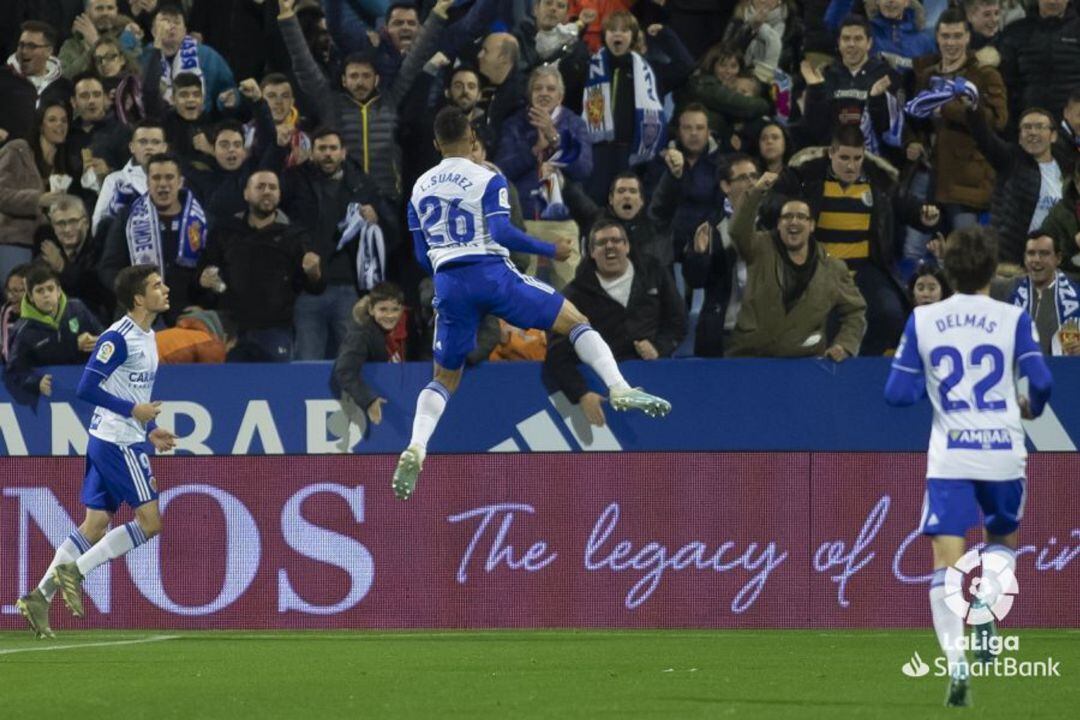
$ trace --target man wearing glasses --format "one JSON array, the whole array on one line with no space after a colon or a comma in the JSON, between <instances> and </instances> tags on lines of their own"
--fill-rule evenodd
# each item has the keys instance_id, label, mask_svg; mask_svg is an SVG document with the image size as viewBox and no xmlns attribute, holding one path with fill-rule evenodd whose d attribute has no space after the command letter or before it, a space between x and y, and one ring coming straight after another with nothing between
<instances>
[{"instance_id":1,"label":"man wearing glasses","mask_svg":"<svg viewBox=\"0 0 1080 720\"><path fill-rule=\"evenodd\" d=\"M39 99L38 104L47 92L65 101L72 95L71 83L62 74L61 61L53 53L57 39L57 32L50 24L39 21L31 20L23 22L16 52L8 59L8 63L20 76L33 83Z\"/></svg>"},{"instance_id":2,"label":"man wearing glasses","mask_svg":"<svg viewBox=\"0 0 1080 720\"><path fill-rule=\"evenodd\" d=\"M999 262L1023 265L1025 244L1029 233L1039 228L1051 209L1062 198L1062 180L1071 176L1072 168L1066 149L1055 145L1057 121L1050 111L1036 107L1028 108L1019 117L1019 143L1006 142L990 129L982 115L976 111L973 103L965 97L968 124L979 148L997 172L991 207L990 226L997 231L999 239Z\"/></svg>"},{"instance_id":3,"label":"man wearing glasses","mask_svg":"<svg viewBox=\"0 0 1080 720\"><path fill-rule=\"evenodd\" d=\"M866 326L866 305L843 260L829 256L814 238L815 224L809 203L801 199L788 199L781 207L777 231L755 231L755 223L763 198L776 182L776 174L766 172L754 183L734 215L731 235L740 256L747 264L747 284L727 355L738 357L791 357L824 356L838 362L857 354ZM840 327L832 338L828 335L827 321L834 311Z\"/></svg>"},{"instance_id":4,"label":"man wearing glasses","mask_svg":"<svg viewBox=\"0 0 1080 720\"><path fill-rule=\"evenodd\" d=\"M49 228L51 232L40 244L40 257L59 274L61 288L68 297L77 298L103 322L111 318L114 302L113 293L100 282L96 269L100 255L101 245L89 239L90 222L81 198L71 195L61 195L48 209Z\"/></svg>"}]
</instances>

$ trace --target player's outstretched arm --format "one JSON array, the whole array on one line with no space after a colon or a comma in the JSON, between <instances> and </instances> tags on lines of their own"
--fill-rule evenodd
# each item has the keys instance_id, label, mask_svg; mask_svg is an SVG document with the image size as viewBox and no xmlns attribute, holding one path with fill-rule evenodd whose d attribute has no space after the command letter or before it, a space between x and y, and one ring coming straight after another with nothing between
<instances>
[{"instance_id":1,"label":"player's outstretched arm","mask_svg":"<svg viewBox=\"0 0 1080 720\"><path fill-rule=\"evenodd\" d=\"M1038 342L1031 317L1026 312L1022 312L1017 323L1015 343L1016 361L1020 376L1029 378L1029 393L1028 410L1032 419L1041 415L1051 394L1052 378Z\"/></svg>"},{"instance_id":2,"label":"player's outstretched arm","mask_svg":"<svg viewBox=\"0 0 1080 720\"><path fill-rule=\"evenodd\" d=\"M1029 378L1029 406L1032 419L1039 417L1042 413L1051 395L1052 385L1052 379L1049 369L1041 355L1037 357L1031 356L1022 360L1020 364L1020 374Z\"/></svg>"},{"instance_id":3,"label":"player's outstretched arm","mask_svg":"<svg viewBox=\"0 0 1080 720\"><path fill-rule=\"evenodd\" d=\"M504 247L510 250L559 259L557 255L558 246L534 238L521 231L511 224L508 215L492 215L487 218L489 230L494 240Z\"/></svg>"}]
</instances>

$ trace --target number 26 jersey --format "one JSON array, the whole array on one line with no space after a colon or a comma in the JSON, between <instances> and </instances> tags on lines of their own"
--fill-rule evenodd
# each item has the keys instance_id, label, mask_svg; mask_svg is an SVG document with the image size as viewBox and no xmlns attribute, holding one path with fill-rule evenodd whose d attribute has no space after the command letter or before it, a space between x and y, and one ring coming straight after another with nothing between
<instances>
[{"instance_id":1,"label":"number 26 jersey","mask_svg":"<svg viewBox=\"0 0 1080 720\"><path fill-rule=\"evenodd\" d=\"M488 229L487 218L496 215L510 215L509 191L504 176L464 158L450 157L417 179L407 210L409 229L414 232L422 231L427 248L427 256L436 271L442 263L471 257L496 256L508 257L509 251L495 241Z\"/></svg>"}]
</instances>

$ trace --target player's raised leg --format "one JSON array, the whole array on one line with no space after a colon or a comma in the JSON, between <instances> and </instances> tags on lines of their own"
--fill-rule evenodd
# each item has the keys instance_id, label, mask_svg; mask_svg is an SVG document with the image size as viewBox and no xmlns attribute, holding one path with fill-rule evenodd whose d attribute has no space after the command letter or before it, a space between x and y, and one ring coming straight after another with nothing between
<instances>
[{"instance_id":1,"label":"player's raised leg","mask_svg":"<svg viewBox=\"0 0 1080 720\"><path fill-rule=\"evenodd\" d=\"M75 561L105 535L110 521L109 513L101 510L88 509L83 524L71 533L57 549L51 562L38 585L33 591L19 598L15 605L39 638L52 638L56 636L49 625L49 609L57 588L53 573L56 566Z\"/></svg>"},{"instance_id":2,"label":"player's raised leg","mask_svg":"<svg viewBox=\"0 0 1080 720\"><path fill-rule=\"evenodd\" d=\"M579 359L594 370L609 389L609 397L612 408L619 411L634 409L643 411L649 417L660 417L670 413L671 405L667 400L630 386L623 377L611 350L600 334L590 326L588 320L569 300L565 300L552 328L554 332L568 336Z\"/></svg>"},{"instance_id":3,"label":"player's raised leg","mask_svg":"<svg viewBox=\"0 0 1080 720\"><path fill-rule=\"evenodd\" d=\"M426 454L427 446L451 396L460 383L463 367L450 371L435 362L433 379L420 393L418 397L411 438L409 445L401 455L394 473L392 487L398 499L407 500L413 494Z\"/></svg>"},{"instance_id":4,"label":"player's raised leg","mask_svg":"<svg viewBox=\"0 0 1080 720\"><path fill-rule=\"evenodd\" d=\"M122 501L134 508L135 520L110 530L86 552L74 561L58 564L53 571L55 580L70 611L79 618L84 615L81 591L82 580L97 567L143 544L160 532L161 522L158 506L158 492L147 453L149 445L141 443L126 445L112 443L91 435L87 447L88 470L84 484L82 498L87 507L114 513Z\"/></svg>"},{"instance_id":5,"label":"player's raised leg","mask_svg":"<svg viewBox=\"0 0 1080 720\"><path fill-rule=\"evenodd\" d=\"M140 545L144 544L161 532L161 521L157 498L135 508L135 520L110 530L101 541L73 562L58 565L54 570L54 577L61 591L65 604L76 617L83 617L85 613L82 601L81 586L83 579L98 567L111 560L121 557Z\"/></svg>"}]
</instances>

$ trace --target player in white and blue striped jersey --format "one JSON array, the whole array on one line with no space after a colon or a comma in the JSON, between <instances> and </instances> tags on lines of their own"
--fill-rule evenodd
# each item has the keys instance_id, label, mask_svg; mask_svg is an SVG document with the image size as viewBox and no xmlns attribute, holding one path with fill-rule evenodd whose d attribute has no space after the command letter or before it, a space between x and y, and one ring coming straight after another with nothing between
<instances>
[{"instance_id":1,"label":"player in white and blue striped jersey","mask_svg":"<svg viewBox=\"0 0 1080 720\"><path fill-rule=\"evenodd\" d=\"M399 499L408 499L414 490L429 441L450 397L460 382L466 355L475 347L477 326L485 315L493 314L520 328L536 328L568 335L579 358L594 369L609 389L612 407L617 410L638 409L651 416L664 416L671 408L667 401L627 385L606 342L591 328L586 317L550 286L518 272L509 260L509 249L566 260L570 249L535 240L511 225L509 191L503 176L470 160L476 139L468 119L460 109L450 106L440 111L435 119L436 144L444 160L416 180L407 213L417 258L423 267L434 276L436 320L434 343L434 379L419 394L410 445L401 455L393 479L393 488Z\"/></svg>"},{"instance_id":2,"label":"player in white and blue striped jersey","mask_svg":"<svg viewBox=\"0 0 1080 720\"><path fill-rule=\"evenodd\" d=\"M90 424L85 475L80 499L86 508L85 521L61 544L38 587L15 603L38 637L53 637L48 616L52 598L59 587L68 607L78 618L84 615L80 587L83 577L99 566L126 553L160 533L161 523L156 482L148 458L156 450L169 450L176 444L173 434L153 423L161 404L150 400L158 365L158 357L152 325L158 314L169 309L168 291L156 266L141 265L123 269L116 278L116 296L128 313L101 334L77 389L77 396L97 406ZM136 519L109 531L110 521L123 502L132 508Z\"/></svg>"},{"instance_id":3,"label":"player in white and blue striped jersey","mask_svg":"<svg viewBox=\"0 0 1080 720\"><path fill-rule=\"evenodd\" d=\"M928 393L934 412L927 462L926 491L919 529L932 539L934 572L929 593L934 627L951 672L947 705L968 705L968 669L963 645L965 619L973 623L984 639L993 631L992 622L983 623L972 616L962 617L951 609L944 590L946 571L965 555L965 532L982 520L987 544L981 553L995 556L982 564L1014 570L1019 525L1026 500L1026 447L1022 419L1040 415L1051 392L1051 376L1043 358L1031 318L1023 309L989 298L990 283L996 269L997 244L990 230L974 227L952 233L945 244L945 271L957 293L945 301L917 307L908 321L885 388L885 399L892 405L909 405ZM1019 396L1015 381L1019 374L1028 378L1030 399Z\"/></svg>"}]
</instances>

